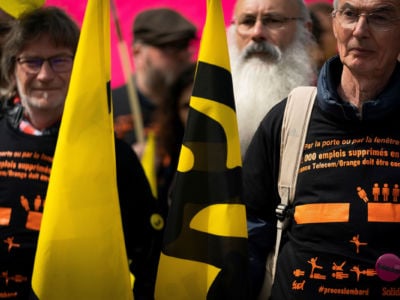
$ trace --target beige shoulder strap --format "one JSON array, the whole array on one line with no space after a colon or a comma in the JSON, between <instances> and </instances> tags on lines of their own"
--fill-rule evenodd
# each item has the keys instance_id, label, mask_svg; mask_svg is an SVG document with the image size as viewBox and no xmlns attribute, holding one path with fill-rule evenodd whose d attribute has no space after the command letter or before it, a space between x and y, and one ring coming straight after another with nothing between
<instances>
[{"instance_id":1,"label":"beige shoulder strap","mask_svg":"<svg viewBox=\"0 0 400 300\"><path fill-rule=\"evenodd\" d=\"M270 295L276 269L276 264L282 236L282 230L286 227L287 223L286 213L287 205L292 202L295 194L295 188L297 180L297 176L304 145L310 117L316 94L316 87L306 86L302 87L298 87L292 90L288 97L283 119L281 135L280 168L278 186L279 193L281 200L281 204L277 207L276 212L278 217L277 226L277 233L275 247L273 252L268 254L266 268L266 273L263 287L258 299L268 299Z\"/></svg>"},{"instance_id":2,"label":"beige shoulder strap","mask_svg":"<svg viewBox=\"0 0 400 300\"><path fill-rule=\"evenodd\" d=\"M281 204L277 208L276 212L281 215L277 222L277 235L275 247L275 251L272 271L274 276L276 268L276 263L282 235L282 231L287 224L288 219L286 218L285 211L287 207L294 199L298 171L303 150L307 131L310 117L316 94L316 87L297 87L291 91L288 97L282 125L281 138L280 170L279 174L278 189L281 200Z\"/></svg>"},{"instance_id":3,"label":"beige shoulder strap","mask_svg":"<svg viewBox=\"0 0 400 300\"><path fill-rule=\"evenodd\" d=\"M292 90L288 97L282 125L281 137L280 168L278 187L282 203L286 205L292 201L294 197L298 171L310 117L316 93L316 87L306 87L298 87Z\"/></svg>"}]
</instances>

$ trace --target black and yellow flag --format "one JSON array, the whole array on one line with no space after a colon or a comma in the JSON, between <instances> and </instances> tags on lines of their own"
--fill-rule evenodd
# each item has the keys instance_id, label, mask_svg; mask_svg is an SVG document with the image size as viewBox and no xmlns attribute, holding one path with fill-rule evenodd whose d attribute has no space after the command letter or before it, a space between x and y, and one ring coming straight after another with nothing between
<instances>
[{"instance_id":1,"label":"black and yellow flag","mask_svg":"<svg viewBox=\"0 0 400 300\"><path fill-rule=\"evenodd\" d=\"M246 299L247 239L245 208L240 199L241 179L241 158L230 68L224 20L220 0L207 0L207 16L200 47L199 56L189 114L177 170L177 176L172 195L172 205L170 209L156 283L156 300L171 299Z\"/></svg>"},{"instance_id":2,"label":"black and yellow flag","mask_svg":"<svg viewBox=\"0 0 400 300\"><path fill-rule=\"evenodd\" d=\"M32 282L33 291L39 300L54 299L61 300L82 299L132 299L133 295L130 283L128 263L125 248L117 188L114 136L110 98L110 11L109 0L88 0L87 6L73 68L51 172L35 260Z\"/></svg>"}]
</instances>

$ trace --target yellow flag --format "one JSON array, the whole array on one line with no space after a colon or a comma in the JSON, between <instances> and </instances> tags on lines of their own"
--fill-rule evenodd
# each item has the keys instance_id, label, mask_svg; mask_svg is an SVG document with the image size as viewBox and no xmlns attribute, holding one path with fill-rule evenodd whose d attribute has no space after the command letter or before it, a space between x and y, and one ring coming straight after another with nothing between
<instances>
[{"instance_id":1,"label":"yellow flag","mask_svg":"<svg viewBox=\"0 0 400 300\"><path fill-rule=\"evenodd\" d=\"M175 185L172 194L172 205L169 211L156 283L156 299L161 300L247 299L247 233L245 207L240 198L241 178L241 157L226 36L223 14L220 0L207 0L207 16L201 42L193 91L190 103L190 108L178 165Z\"/></svg>"},{"instance_id":2,"label":"yellow flag","mask_svg":"<svg viewBox=\"0 0 400 300\"><path fill-rule=\"evenodd\" d=\"M156 163L156 147L155 134L153 130L150 130L149 134L148 132L147 140L143 155L141 159L142 166L148 180L154 197L157 198L157 186Z\"/></svg>"},{"instance_id":3,"label":"yellow flag","mask_svg":"<svg viewBox=\"0 0 400 300\"><path fill-rule=\"evenodd\" d=\"M89 0L87 6L67 97L49 182L33 272L32 285L34 293L40 300L103 299L132 299L133 295L131 287L118 200L113 124L110 97L110 31L109 0Z\"/></svg>"},{"instance_id":4,"label":"yellow flag","mask_svg":"<svg viewBox=\"0 0 400 300\"><path fill-rule=\"evenodd\" d=\"M14 18L18 18L20 14L26 11L32 10L36 8L41 7L45 2L45 0L0 0L0 8L10 15L14 17Z\"/></svg>"}]
</instances>

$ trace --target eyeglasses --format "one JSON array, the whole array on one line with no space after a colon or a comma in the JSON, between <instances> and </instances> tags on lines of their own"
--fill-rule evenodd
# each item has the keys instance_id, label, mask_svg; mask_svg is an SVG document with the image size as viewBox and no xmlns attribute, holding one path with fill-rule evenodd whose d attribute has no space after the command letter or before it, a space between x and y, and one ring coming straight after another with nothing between
<instances>
[{"instance_id":1,"label":"eyeglasses","mask_svg":"<svg viewBox=\"0 0 400 300\"><path fill-rule=\"evenodd\" d=\"M278 15L270 15L262 16L260 19L255 16L251 15L247 15L242 17L237 20L237 30L239 33L244 35L248 34L252 31L258 20L260 20L263 27L265 27L271 30L279 30L285 28L289 22L303 20L303 18L299 17L286 17Z\"/></svg>"},{"instance_id":2,"label":"eyeglasses","mask_svg":"<svg viewBox=\"0 0 400 300\"><path fill-rule=\"evenodd\" d=\"M353 30L358 22L360 17L363 16L365 17L367 22L371 29L379 31L388 31L394 28L397 22L400 21L400 18L395 16L395 13L389 10L376 11L369 13L361 13L357 10L349 8L341 9L332 11L332 17L337 19L337 20L343 28Z\"/></svg>"},{"instance_id":3,"label":"eyeglasses","mask_svg":"<svg viewBox=\"0 0 400 300\"><path fill-rule=\"evenodd\" d=\"M34 57L18 57L16 60L21 66L25 72L33 75L39 73L43 65L47 60L52 70L57 73L63 73L71 71L73 65L73 61L74 57L72 56L65 55L63 56L55 56L46 58Z\"/></svg>"}]
</instances>

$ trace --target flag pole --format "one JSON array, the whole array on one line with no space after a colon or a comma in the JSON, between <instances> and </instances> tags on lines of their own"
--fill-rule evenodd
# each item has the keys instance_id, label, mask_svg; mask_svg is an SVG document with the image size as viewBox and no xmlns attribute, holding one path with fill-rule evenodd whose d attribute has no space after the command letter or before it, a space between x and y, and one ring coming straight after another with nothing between
<instances>
[{"instance_id":1,"label":"flag pole","mask_svg":"<svg viewBox=\"0 0 400 300\"><path fill-rule=\"evenodd\" d=\"M128 93L128 97L131 110L132 117L133 117L136 140L138 143L142 144L144 143L144 139L143 120L135 86L132 77L130 65L129 53L128 48L122 34L118 16L117 9L115 5L114 0L111 0L111 10L117 34L118 40L118 49L120 56L121 63Z\"/></svg>"}]
</instances>

